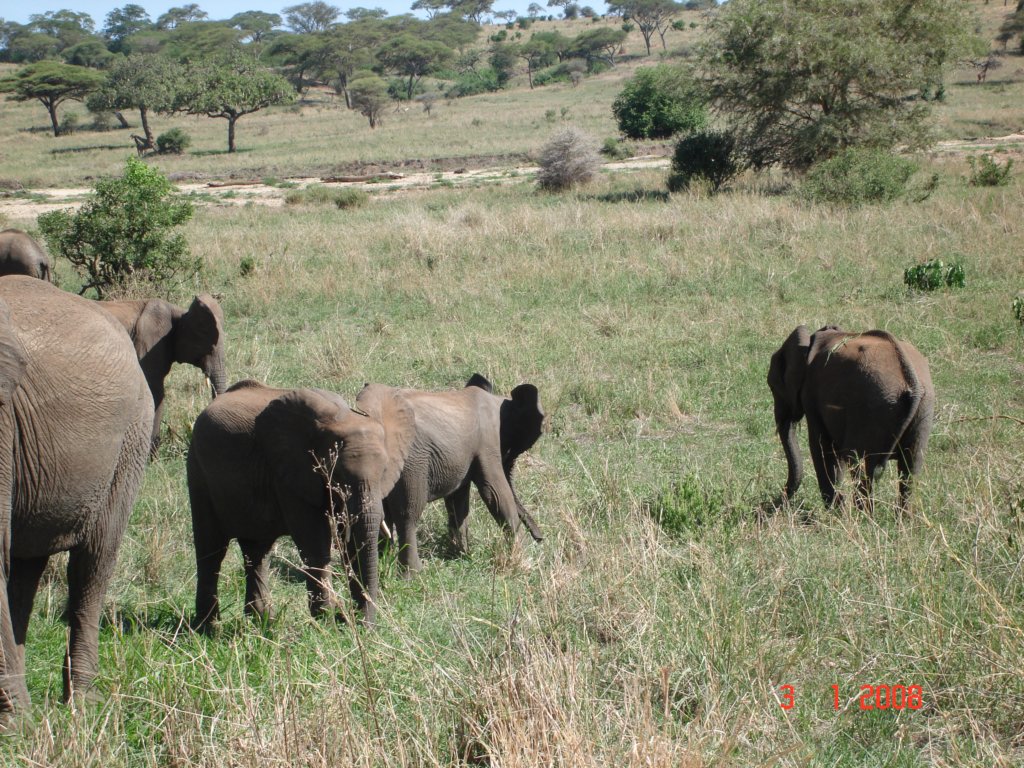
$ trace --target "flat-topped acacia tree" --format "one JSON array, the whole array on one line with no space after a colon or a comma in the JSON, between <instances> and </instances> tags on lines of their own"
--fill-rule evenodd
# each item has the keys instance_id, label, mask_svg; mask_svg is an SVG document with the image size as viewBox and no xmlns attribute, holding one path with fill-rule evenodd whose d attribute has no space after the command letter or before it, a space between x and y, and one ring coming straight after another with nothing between
<instances>
[{"instance_id":1,"label":"flat-topped acacia tree","mask_svg":"<svg viewBox=\"0 0 1024 768\"><path fill-rule=\"evenodd\" d=\"M271 72L241 52L224 61L208 61L190 68L175 101L175 110L191 114L226 119L228 123L228 153L236 152L235 133L235 124L242 117L273 105L291 102L295 97L295 90L284 78Z\"/></svg>"},{"instance_id":2,"label":"flat-topped acacia tree","mask_svg":"<svg viewBox=\"0 0 1024 768\"><path fill-rule=\"evenodd\" d=\"M57 115L57 107L66 100L80 100L97 89L104 83L105 77L103 73L85 67L66 64L50 60L44 60L23 67L7 77L0 79L0 92L10 93L12 98L17 101L37 100L45 106L50 117L54 136L60 135L60 127Z\"/></svg>"}]
</instances>

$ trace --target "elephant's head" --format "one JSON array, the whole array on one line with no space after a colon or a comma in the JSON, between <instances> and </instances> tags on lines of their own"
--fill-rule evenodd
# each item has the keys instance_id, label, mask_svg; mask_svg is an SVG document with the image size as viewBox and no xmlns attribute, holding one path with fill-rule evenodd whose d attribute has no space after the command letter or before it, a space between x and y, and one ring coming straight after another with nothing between
<instances>
[{"instance_id":1,"label":"elephant's head","mask_svg":"<svg viewBox=\"0 0 1024 768\"><path fill-rule=\"evenodd\" d=\"M201 369L211 382L214 397L226 391L227 381L224 358L223 312L218 302L210 294L201 294L195 297L188 310L175 318L174 323L175 340L173 354L175 362L191 364Z\"/></svg>"},{"instance_id":2,"label":"elephant's head","mask_svg":"<svg viewBox=\"0 0 1024 768\"><path fill-rule=\"evenodd\" d=\"M339 395L321 390L297 389L288 392L270 403L255 420L254 433L256 441L271 467L279 499L296 499L323 509L328 499L327 479L329 471L331 487L342 486L348 495L351 529L338 533L350 535L358 565L359 582L353 589L367 622L372 624L378 585L377 536L383 517L382 500L398 480L415 433L415 415L405 399L395 392L378 391L376 396L360 402L361 410L353 410ZM331 449L337 450L336 460L331 462Z\"/></svg>"},{"instance_id":3,"label":"elephant's head","mask_svg":"<svg viewBox=\"0 0 1024 768\"><path fill-rule=\"evenodd\" d=\"M0 302L0 408L9 408L26 368L26 356L24 348L16 333L15 328L12 322L9 309L5 303Z\"/></svg>"},{"instance_id":4,"label":"elephant's head","mask_svg":"<svg viewBox=\"0 0 1024 768\"><path fill-rule=\"evenodd\" d=\"M801 394L807 368L807 363L811 342L811 336L807 328L802 325L796 328L772 357L767 378L767 382L773 394L776 426L787 459L788 473L785 491L786 498L791 497L798 489L802 480L802 460L796 440L796 425L804 416Z\"/></svg>"}]
</instances>

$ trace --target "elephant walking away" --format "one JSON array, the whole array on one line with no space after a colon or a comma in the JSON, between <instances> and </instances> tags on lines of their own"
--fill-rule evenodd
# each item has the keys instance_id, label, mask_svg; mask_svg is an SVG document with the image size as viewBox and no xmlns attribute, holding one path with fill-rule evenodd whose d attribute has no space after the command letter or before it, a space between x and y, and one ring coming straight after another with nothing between
<instances>
[{"instance_id":1,"label":"elephant walking away","mask_svg":"<svg viewBox=\"0 0 1024 768\"><path fill-rule=\"evenodd\" d=\"M89 688L97 670L99 625L102 603L125 529L145 469L153 411L152 398L129 339L123 328L93 303L32 277L10 276L0 278L0 466L0 646L0 710L11 710L29 702L25 679L25 644L34 597L50 555L69 551L67 570L69 639L64 662L64 700Z\"/></svg>"},{"instance_id":2,"label":"elephant walking away","mask_svg":"<svg viewBox=\"0 0 1024 768\"><path fill-rule=\"evenodd\" d=\"M405 398L415 413L415 436L399 480L385 500L386 521L397 532L400 564L410 572L421 569L417 543L417 526L427 502L444 498L447 510L450 543L458 553L468 551L468 517L471 484L475 485L490 513L510 534L514 534L520 521L526 525L535 541L543 540L537 524L521 504L512 487L512 473L516 459L532 447L541 434L544 416L536 386L524 383L513 389L509 398L493 395L490 381L476 373L462 390L437 392L390 388L379 384L367 385L356 400L358 406L388 393Z\"/></svg>"},{"instance_id":3,"label":"elephant walking away","mask_svg":"<svg viewBox=\"0 0 1024 768\"><path fill-rule=\"evenodd\" d=\"M933 419L935 395L927 361L914 346L878 329L854 334L829 325L811 335L805 325L796 328L771 359L767 380L773 395L776 426L787 459L788 476L784 494L788 498L796 492L802 480L802 462L795 435L797 422L806 415L810 450L822 498L828 506L836 500L836 485L845 466L852 461L861 469L861 491L869 509L873 509L871 488L889 460L896 460L899 472L899 503L902 511L908 508L913 478L921 472Z\"/></svg>"},{"instance_id":4,"label":"elephant walking away","mask_svg":"<svg viewBox=\"0 0 1024 768\"><path fill-rule=\"evenodd\" d=\"M383 517L382 499L396 483L414 435L415 414L398 393L382 393L353 410L335 393L312 389L274 389L253 381L242 381L214 400L197 418L186 463L197 565L196 622L201 629L219 615L218 582L220 567L231 539L237 539L243 554L246 577L245 612L264 616L268 614L268 555L277 537L291 535L304 564L310 611L315 617L328 606L331 548L335 536L346 544L351 567L350 590L368 625L374 623L379 582L377 540ZM335 461L329 453L336 448Z\"/></svg>"},{"instance_id":5,"label":"elephant walking away","mask_svg":"<svg viewBox=\"0 0 1024 768\"><path fill-rule=\"evenodd\" d=\"M0 275L26 275L52 283L51 263L48 255L41 245L24 231L12 228L0 231Z\"/></svg>"},{"instance_id":6,"label":"elephant walking away","mask_svg":"<svg viewBox=\"0 0 1024 768\"><path fill-rule=\"evenodd\" d=\"M161 299L152 299L133 301L102 301L97 304L113 315L127 330L134 344L139 361L153 397L155 410L152 428L151 455L155 456L159 443L159 435L165 393L164 382L174 363L185 363L197 367L209 378L214 397L224 392L227 386L224 345L223 313L218 302L210 294L202 294L195 297L190 307L185 310Z\"/></svg>"}]
</instances>

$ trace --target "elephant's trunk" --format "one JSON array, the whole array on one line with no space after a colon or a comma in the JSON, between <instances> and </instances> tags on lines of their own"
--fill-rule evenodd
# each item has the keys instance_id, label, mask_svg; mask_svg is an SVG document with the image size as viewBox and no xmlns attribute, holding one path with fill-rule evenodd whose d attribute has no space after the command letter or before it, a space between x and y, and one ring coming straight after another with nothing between
<instances>
[{"instance_id":1,"label":"elephant's trunk","mask_svg":"<svg viewBox=\"0 0 1024 768\"><path fill-rule=\"evenodd\" d=\"M211 386L211 397L215 398L226 391L228 387L226 370L222 353L219 349L216 354L212 356L209 364L204 371L210 382Z\"/></svg>"},{"instance_id":2,"label":"elephant's trunk","mask_svg":"<svg viewBox=\"0 0 1024 768\"><path fill-rule=\"evenodd\" d=\"M379 588L378 537L383 518L383 505L380 497L364 486L358 489L353 495L358 505L357 515L353 521L353 534L349 550L353 561L349 564L355 575L350 581L350 590L355 601L363 613L363 620L366 625L375 624L376 602Z\"/></svg>"},{"instance_id":3,"label":"elephant's trunk","mask_svg":"<svg viewBox=\"0 0 1024 768\"><path fill-rule=\"evenodd\" d=\"M802 481L803 472L801 455L797 444L796 433L797 420L781 420L777 422L778 433L786 456L788 471L784 494L787 499L792 497L798 489Z\"/></svg>"}]
</instances>

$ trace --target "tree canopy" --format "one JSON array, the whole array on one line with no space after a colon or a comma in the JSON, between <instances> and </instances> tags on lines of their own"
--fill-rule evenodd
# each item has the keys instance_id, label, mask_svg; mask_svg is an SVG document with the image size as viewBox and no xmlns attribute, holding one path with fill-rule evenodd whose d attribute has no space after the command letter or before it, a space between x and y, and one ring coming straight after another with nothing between
<instances>
[{"instance_id":1,"label":"tree canopy","mask_svg":"<svg viewBox=\"0 0 1024 768\"><path fill-rule=\"evenodd\" d=\"M50 60L45 60L28 65L0 80L0 92L10 93L12 98L17 101L37 100L45 106L50 116L54 136L60 135L60 126L57 115L57 107L66 100L80 100L101 86L105 79L102 73L85 67L70 65Z\"/></svg>"}]
</instances>

